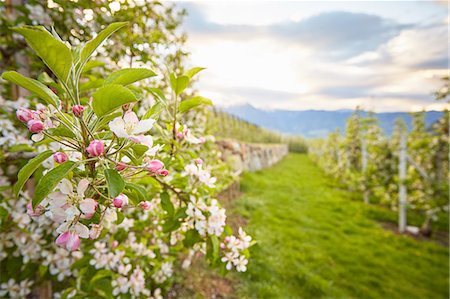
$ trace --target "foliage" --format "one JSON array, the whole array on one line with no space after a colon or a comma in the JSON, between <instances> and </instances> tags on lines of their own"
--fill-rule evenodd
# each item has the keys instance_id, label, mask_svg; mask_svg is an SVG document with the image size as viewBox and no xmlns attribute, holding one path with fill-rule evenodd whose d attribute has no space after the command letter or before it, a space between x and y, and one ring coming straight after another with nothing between
<instances>
[{"instance_id":1,"label":"foliage","mask_svg":"<svg viewBox=\"0 0 450 299\"><path fill-rule=\"evenodd\" d=\"M424 112L412 113L413 125L411 132L407 133L405 124L398 119L393 134L390 138L384 136L374 116L369 113L364 119L357 110L348 120L345 135L341 136L338 131L329 135L327 139L313 141L310 146L312 157L327 173L338 179L351 190L367 192L371 202L379 202L389 205L392 209L396 210L398 206L398 186L399 182L398 173L400 134L407 134L408 167L406 184L408 192L408 209L420 211L426 216L422 228L424 232L430 230L430 220L438 220L438 216L444 216L448 210L448 192L449 188L448 177L448 111L444 112L442 118L430 128L425 128ZM362 165L364 150L366 154L366 169Z\"/></svg>"},{"instance_id":2,"label":"foliage","mask_svg":"<svg viewBox=\"0 0 450 299\"><path fill-rule=\"evenodd\" d=\"M366 205L354 199L354 193L344 190L330 180L307 156L291 154L278 164L270 169L254 173L245 173L241 181L243 196L235 204L235 210L248 220L247 229L257 238L258 242L252 252L252 266L243 277L239 277L240 286L238 298L447 298L449 294L449 273L448 248L431 242L418 241L408 236L400 236L384 229L376 222L371 219L371 215L377 213L379 220L388 220L379 217L388 214L395 221L394 213L380 206Z\"/></svg>"},{"instance_id":3,"label":"foliage","mask_svg":"<svg viewBox=\"0 0 450 299\"><path fill-rule=\"evenodd\" d=\"M23 166L23 160L19 160L21 170L14 189L19 198L15 198L10 184L16 180L13 162L1 176L1 249L0 264L2 273L0 291L3 297L23 297L31 293L31 288L52 282L55 295L65 298L159 298L170 286L175 267L187 266L194 253L204 254L211 265L226 270L246 271L249 255L248 248L254 243L241 229L236 237L225 223L226 217L225 211L214 197L225 183L214 176L225 170L218 160L218 153L211 144L213 139L205 135L204 121L199 122L198 113L208 101L194 97L189 99L185 91L194 75L202 69L197 67L181 75L170 73L170 84L160 84L172 87L172 93L156 87L142 87L134 83L155 75L153 71L141 68L125 68L112 73L98 86L82 90L81 86L96 78L83 72L91 56L111 33L123 27L125 23L112 23L86 44L71 44L42 27L27 26L14 29L23 36L52 73L44 79L46 84L29 84L31 78L11 76L11 72L4 73L3 78L17 84L33 93L32 100L3 101L4 119L7 130L3 132L3 160L10 161L15 159L14 153L28 153L36 155ZM150 94L156 96L150 109L144 113L140 106ZM21 126L11 120L14 109ZM31 134L31 140L19 136L30 136L22 130L26 127ZM49 50L49 45L55 45L59 51ZM21 191L26 180L28 187Z\"/></svg>"},{"instance_id":4,"label":"foliage","mask_svg":"<svg viewBox=\"0 0 450 299\"><path fill-rule=\"evenodd\" d=\"M215 128L214 134L220 138L233 138L244 142L257 143L283 143L288 144L290 152L306 153L308 149L305 140L299 136L284 135L273 131L268 130L229 114L218 110L213 110L209 118L209 126Z\"/></svg>"}]
</instances>

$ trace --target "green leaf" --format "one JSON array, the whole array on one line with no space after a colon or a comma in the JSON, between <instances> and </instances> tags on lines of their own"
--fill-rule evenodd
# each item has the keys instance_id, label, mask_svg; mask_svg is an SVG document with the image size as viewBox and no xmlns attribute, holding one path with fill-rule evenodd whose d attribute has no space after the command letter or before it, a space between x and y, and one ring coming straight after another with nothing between
<instances>
[{"instance_id":1,"label":"green leaf","mask_svg":"<svg viewBox=\"0 0 450 299\"><path fill-rule=\"evenodd\" d=\"M105 81L105 85L108 84L115 84L126 85L157 75L152 70L143 68L125 68L111 73Z\"/></svg>"},{"instance_id":2,"label":"green leaf","mask_svg":"<svg viewBox=\"0 0 450 299\"><path fill-rule=\"evenodd\" d=\"M96 60L90 60L92 61L88 61L83 68L82 73L86 73L93 69L93 68L100 67L105 65L105 62L100 61Z\"/></svg>"},{"instance_id":3,"label":"green leaf","mask_svg":"<svg viewBox=\"0 0 450 299\"><path fill-rule=\"evenodd\" d=\"M212 235L208 238L207 245L207 257L212 261L210 262L215 263L217 260L219 256L219 247L220 243L217 236L216 235Z\"/></svg>"},{"instance_id":4,"label":"green leaf","mask_svg":"<svg viewBox=\"0 0 450 299\"><path fill-rule=\"evenodd\" d=\"M165 210L167 212L170 217L172 217L174 213L174 207L170 199L170 197L168 193L167 192L163 192L160 196L161 200L161 205L164 211Z\"/></svg>"},{"instance_id":5,"label":"green leaf","mask_svg":"<svg viewBox=\"0 0 450 299\"><path fill-rule=\"evenodd\" d=\"M162 111L163 111L165 107L164 106L161 102L157 102L159 103L154 104L145 114L142 118L142 119L157 118Z\"/></svg>"},{"instance_id":6,"label":"green leaf","mask_svg":"<svg viewBox=\"0 0 450 299\"><path fill-rule=\"evenodd\" d=\"M206 68L200 67L195 67L193 68L192 68L186 72L185 72L184 76L189 77L187 78L192 79L192 77L201 71L205 69Z\"/></svg>"},{"instance_id":7,"label":"green leaf","mask_svg":"<svg viewBox=\"0 0 450 299\"><path fill-rule=\"evenodd\" d=\"M209 99L205 98L201 96L196 96L194 97L181 102L179 106L179 109L180 113L183 113L187 111L200 105L212 105L212 101Z\"/></svg>"},{"instance_id":8,"label":"green leaf","mask_svg":"<svg viewBox=\"0 0 450 299\"><path fill-rule=\"evenodd\" d=\"M22 35L30 46L49 68L61 81L66 82L70 71L71 71L73 60L71 50L61 41L55 38L42 26L24 26L12 28L12 30Z\"/></svg>"},{"instance_id":9,"label":"green leaf","mask_svg":"<svg viewBox=\"0 0 450 299\"><path fill-rule=\"evenodd\" d=\"M182 219L187 217L186 211L187 209L187 207L183 207L183 208L178 209L174 215L174 218L178 219Z\"/></svg>"},{"instance_id":10,"label":"green leaf","mask_svg":"<svg viewBox=\"0 0 450 299\"><path fill-rule=\"evenodd\" d=\"M74 133L68 128L65 126L61 125L56 128L52 129L50 129L47 131L51 134L49 135L56 136L64 137L75 138L76 137Z\"/></svg>"},{"instance_id":11,"label":"green leaf","mask_svg":"<svg viewBox=\"0 0 450 299\"><path fill-rule=\"evenodd\" d=\"M3 221L9 214L8 210L5 210L7 209L1 206L0 207L0 220L2 220Z\"/></svg>"},{"instance_id":12,"label":"green leaf","mask_svg":"<svg viewBox=\"0 0 450 299\"><path fill-rule=\"evenodd\" d=\"M71 161L67 161L51 170L44 176L42 177L37 186L32 200L32 205L34 209L50 192L52 192L59 182L77 165L76 163Z\"/></svg>"},{"instance_id":13,"label":"green leaf","mask_svg":"<svg viewBox=\"0 0 450 299\"><path fill-rule=\"evenodd\" d=\"M158 102L162 102L166 107L167 105L167 100L165 96L163 91L161 89L157 88L150 88L148 89L158 100Z\"/></svg>"},{"instance_id":14,"label":"green leaf","mask_svg":"<svg viewBox=\"0 0 450 299\"><path fill-rule=\"evenodd\" d=\"M148 146L141 144L134 144L131 148L135 154L136 158L141 158L149 148Z\"/></svg>"},{"instance_id":15,"label":"green leaf","mask_svg":"<svg viewBox=\"0 0 450 299\"><path fill-rule=\"evenodd\" d=\"M127 189L136 191L137 196L138 194L139 200L145 200L145 199L147 196L147 190L143 187L139 185L131 183L126 183L126 187Z\"/></svg>"},{"instance_id":16,"label":"green leaf","mask_svg":"<svg viewBox=\"0 0 450 299\"><path fill-rule=\"evenodd\" d=\"M16 196L17 197L20 191L24 185L25 183L42 163L44 161L52 155L54 153L50 150L43 152L38 155L30 160L28 162L19 172L18 175L18 179L13 189Z\"/></svg>"},{"instance_id":17,"label":"green leaf","mask_svg":"<svg viewBox=\"0 0 450 299\"><path fill-rule=\"evenodd\" d=\"M116 31L123 27L128 23L126 22L117 22L111 24L97 35L96 37L86 43L81 52L80 57L80 63L79 67L83 68L86 63L89 59L92 54L102 43L107 38Z\"/></svg>"},{"instance_id":18,"label":"green leaf","mask_svg":"<svg viewBox=\"0 0 450 299\"><path fill-rule=\"evenodd\" d=\"M122 223L125 218L125 217L123 213L118 211L117 213L117 217L116 224L118 225Z\"/></svg>"},{"instance_id":19,"label":"green leaf","mask_svg":"<svg viewBox=\"0 0 450 299\"><path fill-rule=\"evenodd\" d=\"M104 85L105 80L101 78L98 78L94 76L88 76L89 80L87 82L80 84L80 88L79 86L80 92L85 92L92 89L98 88Z\"/></svg>"},{"instance_id":20,"label":"green leaf","mask_svg":"<svg viewBox=\"0 0 450 299\"><path fill-rule=\"evenodd\" d=\"M2 78L20 86L28 90L46 102L56 107L58 106L59 99L57 95L50 89L42 83L38 81L24 76L14 71L7 71L2 74Z\"/></svg>"},{"instance_id":21,"label":"green leaf","mask_svg":"<svg viewBox=\"0 0 450 299\"><path fill-rule=\"evenodd\" d=\"M187 247L192 247L194 244L199 242L203 240L196 229L189 229L185 234L185 238L183 241L184 245Z\"/></svg>"},{"instance_id":22,"label":"green leaf","mask_svg":"<svg viewBox=\"0 0 450 299\"><path fill-rule=\"evenodd\" d=\"M107 115L104 116L100 118L100 120L94 128L94 132L102 128L108 124L111 121L117 117L121 117L123 113L121 112L117 112Z\"/></svg>"},{"instance_id":23,"label":"green leaf","mask_svg":"<svg viewBox=\"0 0 450 299\"><path fill-rule=\"evenodd\" d=\"M175 230L179 228L181 224L180 221L173 219L168 219L162 226L164 234Z\"/></svg>"},{"instance_id":24,"label":"green leaf","mask_svg":"<svg viewBox=\"0 0 450 299\"><path fill-rule=\"evenodd\" d=\"M99 89L92 95L93 99L92 103L93 109L95 113L99 117L111 112L125 104L136 101L137 100L133 92L121 85L115 84L110 84L104 86Z\"/></svg>"},{"instance_id":25,"label":"green leaf","mask_svg":"<svg viewBox=\"0 0 450 299\"><path fill-rule=\"evenodd\" d=\"M125 186L125 183L122 177L116 170L112 169L106 169L104 173L105 173L106 180L108 185L109 195L112 199L113 198L117 196L121 193Z\"/></svg>"},{"instance_id":26,"label":"green leaf","mask_svg":"<svg viewBox=\"0 0 450 299\"><path fill-rule=\"evenodd\" d=\"M109 270L103 269L104 270L99 270L93 277L90 281L89 283L91 287L94 286L94 283L99 280L106 277L111 277L113 273L113 272Z\"/></svg>"},{"instance_id":27,"label":"green leaf","mask_svg":"<svg viewBox=\"0 0 450 299\"><path fill-rule=\"evenodd\" d=\"M172 90L174 91L177 96L183 92L188 85L189 83L189 78L186 76L175 77L173 74L170 74L170 81Z\"/></svg>"}]
</instances>

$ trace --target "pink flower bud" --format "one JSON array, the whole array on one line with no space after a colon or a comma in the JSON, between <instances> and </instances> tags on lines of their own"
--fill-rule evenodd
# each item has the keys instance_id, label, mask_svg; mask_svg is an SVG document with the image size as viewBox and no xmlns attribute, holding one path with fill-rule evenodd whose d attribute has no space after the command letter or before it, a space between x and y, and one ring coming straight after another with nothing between
<instances>
[{"instance_id":1,"label":"pink flower bud","mask_svg":"<svg viewBox=\"0 0 450 299\"><path fill-rule=\"evenodd\" d=\"M34 118L34 113L30 109L24 108L19 108L16 112L16 116L18 120L24 123L26 123Z\"/></svg>"},{"instance_id":2,"label":"pink flower bud","mask_svg":"<svg viewBox=\"0 0 450 299\"><path fill-rule=\"evenodd\" d=\"M67 154L66 154L62 152L57 152L53 154L53 158L55 162L61 164L67 161L68 159L68 158Z\"/></svg>"},{"instance_id":3,"label":"pink flower bud","mask_svg":"<svg viewBox=\"0 0 450 299\"><path fill-rule=\"evenodd\" d=\"M66 245L66 249L69 251L75 251L79 249L80 244L80 240L79 236L75 233L70 233Z\"/></svg>"},{"instance_id":4,"label":"pink flower bud","mask_svg":"<svg viewBox=\"0 0 450 299\"><path fill-rule=\"evenodd\" d=\"M116 240L114 240L111 245L112 248L114 248L118 246L119 244L120 243Z\"/></svg>"},{"instance_id":5,"label":"pink flower bud","mask_svg":"<svg viewBox=\"0 0 450 299\"><path fill-rule=\"evenodd\" d=\"M103 154L105 149L103 142L99 140L92 140L86 150L91 157L95 157L99 156Z\"/></svg>"},{"instance_id":6,"label":"pink flower bud","mask_svg":"<svg viewBox=\"0 0 450 299\"><path fill-rule=\"evenodd\" d=\"M166 176L169 174L169 171L165 169L163 169L159 171L158 174L165 177Z\"/></svg>"},{"instance_id":7,"label":"pink flower bud","mask_svg":"<svg viewBox=\"0 0 450 299\"><path fill-rule=\"evenodd\" d=\"M124 206L128 205L128 197L126 195L122 194L119 194L113 201L113 205L117 208L122 208Z\"/></svg>"},{"instance_id":8,"label":"pink flower bud","mask_svg":"<svg viewBox=\"0 0 450 299\"><path fill-rule=\"evenodd\" d=\"M81 217L84 219L90 219L95 213L96 209L98 205L98 202L91 198L86 198L79 202L79 207L83 214Z\"/></svg>"},{"instance_id":9,"label":"pink flower bud","mask_svg":"<svg viewBox=\"0 0 450 299\"><path fill-rule=\"evenodd\" d=\"M115 168L116 168L117 171L121 171L127 168L128 166L128 165L122 162L118 162Z\"/></svg>"},{"instance_id":10,"label":"pink flower bud","mask_svg":"<svg viewBox=\"0 0 450 299\"><path fill-rule=\"evenodd\" d=\"M177 132L176 134L176 138L179 139L183 139L184 138L184 134L181 132Z\"/></svg>"},{"instance_id":11,"label":"pink flower bud","mask_svg":"<svg viewBox=\"0 0 450 299\"><path fill-rule=\"evenodd\" d=\"M72 107L72 111L75 116L77 117L81 117L83 115L84 107L85 106L80 105L76 105Z\"/></svg>"},{"instance_id":12,"label":"pink flower bud","mask_svg":"<svg viewBox=\"0 0 450 299\"><path fill-rule=\"evenodd\" d=\"M33 119L27 122L27 126L30 132L35 133L39 133L43 131L44 129L44 125L42 121Z\"/></svg>"},{"instance_id":13,"label":"pink flower bud","mask_svg":"<svg viewBox=\"0 0 450 299\"><path fill-rule=\"evenodd\" d=\"M45 208L41 205L39 205L33 210L31 201L27 205L27 214L31 217L37 217L41 215L45 212Z\"/></svg>"},{"instance_id":14,"label":"pink flower bud","mask_svg":"<svg viewBox=\"0 0 450 299\"><path fill-rule=\"evenodd\" d=\"M144 210L148 210L152 207L151 206L150 202L146 201L142 201L139 203L139 207L140 207Z\"/></svg>"},{"instance_id":15,"label":"pink flower bud","mask_svg":"<svg viewBox=\"0 0 450 299\"><path fill-rule=\"evenodd\" d=\"M159 160L155 159L153 160L148 161L147 168L147 170L155 174L156 174L164 167L164 163Z\"/></svg>"},{"instance_id":16,"label":"pink flower bud","mask_svg":"<svg viewBox=\"0 0 450 299\"><path fill-rule=\"evenodd\" d=\"M97 239L100 235L103 229L103 226L99 224L91 224L91 228L89 232L89 238L92 239Z\"/></svg>"},{"instance_id":17,"label":"pink flower bud","mask_svg":"<svg viewBox=\"0 0 450 299\"><path fill-rule=\"evenodd\" d=\"M198 138L200 143L202 144L206 142L206 141L205 137L200 137Z\"/></svg>"},{"instance_id":18,"label":"pink flower bud","mask_svg":"<svg viewBox=\"0 0 450 299\"><path fill-rule=\"evenodd\" d=\"M69 231L66 231L58 236L55 242L56 244L57 245L61 247L65 247L69 239L70 235Z\"/></svg>"},{"instance_id":19,"label":"pink flower bud","mask_svg":"<svg viewBox=\"0 0 450 299\"><path fill-rule=\"evenodd\" d=\"M202 159L198 158L193 161L198 165L202 165L203 163Z\"/></svg>"}]
</instances>

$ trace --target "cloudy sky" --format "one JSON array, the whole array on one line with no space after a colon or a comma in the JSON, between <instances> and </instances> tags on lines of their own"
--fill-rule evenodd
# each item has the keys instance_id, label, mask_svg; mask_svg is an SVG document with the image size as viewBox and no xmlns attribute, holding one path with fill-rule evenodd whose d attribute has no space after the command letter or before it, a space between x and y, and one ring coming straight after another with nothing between
<instances>
[{"instance_id":1,"label":"cloudy sky","mask_svg":"<svg viewBox=\"0 0 450 299\"><path fill-rule=\"evenodd\" d=\"M448 2L424 1L326 1L215 1L183 2L179 4L188 10L189 16L185 19L184 29L188 34L188 45L193 65L207 67L196 86L202 94L211 98L217 105L234 105L248 103L258 108L295 110L318 109L354 109L357 105L376 111L407 111L441 109L444 105L435 102L431 93L441 85L439 78L448 73Z\"/></svg>"}]
</instances>

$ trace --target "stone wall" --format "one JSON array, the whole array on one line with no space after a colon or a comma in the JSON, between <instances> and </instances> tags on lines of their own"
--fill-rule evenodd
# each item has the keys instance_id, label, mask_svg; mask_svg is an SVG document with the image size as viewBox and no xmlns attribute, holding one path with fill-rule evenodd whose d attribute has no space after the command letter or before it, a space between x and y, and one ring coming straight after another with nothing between
<instances>
[{"instance_id":1,"label":"stone wall","mask_svg":"<svg viewBox=\"0 0 450 299\"><path fill-rule=\"evenodd\" d=\"M223 159L231 165L236 172L245 171L255 171L269 167L281 160L284 156L288 154L288 146L285 144L264 144L244 143L239 141L226 139L228 140L223 140L217 141L220 151L221 149Z\"/></svg>"}]
</instances>

